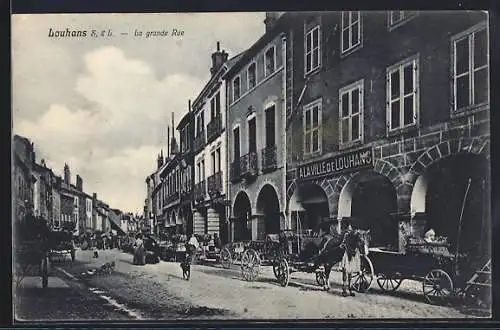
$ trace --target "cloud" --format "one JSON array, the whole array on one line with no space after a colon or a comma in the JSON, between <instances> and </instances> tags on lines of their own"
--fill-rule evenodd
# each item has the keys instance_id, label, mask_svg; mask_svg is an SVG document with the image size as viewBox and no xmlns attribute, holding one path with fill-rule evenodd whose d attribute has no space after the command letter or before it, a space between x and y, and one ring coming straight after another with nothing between
<instances>
[{"instance_id":1,"label":"cloud","mask_svg":"<svg viewBox=\"0 0 500 330\"><path fill-rule=\"evenodd\" d=\"M89 102L90 107L76 109L60 104L52 104L44 114L34 121L23 119L14 122L14 131L31 138L38 145L43 147L43 155L60 166L65 162L69 163L73 173L79 173L88 183L87 188L101 192L101 196L114 206L126 209L140 209L145 196L144 179L153 169L159 148L166 145L166 126L170 124L171 113L175 112L176 122L187 112L187 100L201 90L203 83L200 79L191 76L179 74L167 75L161 79L157 79L152 68L146 63L140 60L127 58L122 50L116 47L106 46L89 52L83 57L85 70L76 80L75 91Z\"/></svg>"},{"instance_id":2,"label":"cloud","mask_svg":"<svg viewBox=\"0 0 500 330\"><path fill-rule=\"evenodd\" d=\"M167 144L166 126L170 124L173 111L177 123L187 110L188 100L196 97L209 77L210 55L215 49L217 40L232 57L248 47L264 33L263 13L214 13L164 14L116 14L74 15L68 14L14 15L12 20L13 94L13 132L30 138L34 142L38 161L43 157L56 173L61 174L65 161L70 165L72 175L80 174L84 181L84 188L87 193L97 192L100 197L112 206L128 211L141 210L145 195L145 177L153 171L159 149ZM114 39L48 38L48 28L63 29L67 27L74 30L111 29L116 35ZM135 38L134 29L145 31L160 30L183 29L185 33L183 38ZM129 37L119 37L119 32L129 32Z\"/></svg>"}]
</instances>

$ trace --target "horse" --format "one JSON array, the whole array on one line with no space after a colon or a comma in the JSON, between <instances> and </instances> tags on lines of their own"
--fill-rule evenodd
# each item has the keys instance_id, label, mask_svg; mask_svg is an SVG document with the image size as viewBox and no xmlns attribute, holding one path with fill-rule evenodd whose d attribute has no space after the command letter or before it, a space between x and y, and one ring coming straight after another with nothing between
<instances>
[{"instance_id":1,"label":"horse","mask_svg":"<svg viewBox=\"0 0 500 330\"><path fill-rule=\"evenodd\" d=\"M334 265L347 259L346 264L342 263L343 293L347 293L346 288L346 281L350 294L355 295L352 291L351 281L353 273L361 271L359 258L361 254L366 254L368 250L369 230L365 231L359 230L351 230L353 231L348 231L341 235L341 239L331 239L327 244L321 262L324 268L325 280L324 288L327 292L330 288L329 280L331 271ZM359 259L359 267L344 267L347 266L352 266L353 257Z\"/></svg>"}]
</instances>

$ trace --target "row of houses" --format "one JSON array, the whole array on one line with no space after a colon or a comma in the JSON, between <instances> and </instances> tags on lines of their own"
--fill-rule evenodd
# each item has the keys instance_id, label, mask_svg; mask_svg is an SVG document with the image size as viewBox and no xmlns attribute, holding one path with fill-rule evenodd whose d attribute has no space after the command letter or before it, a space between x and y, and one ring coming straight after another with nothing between
<instances>
[{"instance_id":1,"label":"row of houses","mask_svg":"<svg viewBox=\"0 0 500 330\"><path fill-rule=\"evenodd\" d=\"M299 231L315 229L323 220L350 218L357 227L371 230L372 245L397 250L403 249L405 232L418 236L430 228L466 249L475 249L479 243L489 242L490 223L489 36L487 12L477 11L420 12L414 11L346 11L342 12L266 12L264 35L245 51L231 58L218 44L212 56L211 78L191 104L176 127L180 143L173 137L166 157L158 156L156 171L146 178L147 194L145 209L152 225L163 230L205 234L218 233L224 242L264 238L266 234L288 229Z\"/></svg>"},{"instance_id":2,"label":"row of houses","mask_svg":"<svg viewBox=\"0 0 500 330\"><path fill-rule=\"evenodd\" d=\"M104 233L119 232L124 233L137 230L136 218L133 214L124 213L117 209L110 208L108 204L98 199L96 192L91 195L84 191L82 177L78 174L74 183L72 182L69 164L64 164L64 174L62 178L54 173L46 164L44 159L37 163L34 143L25 137L15 135L13 141L13 168L12 177L13 181L12 194L14 221L22 221L29 213L46 222L52 230L65 229L72 230L76 235L99 232Z\"/></svg>"}]
</instances>

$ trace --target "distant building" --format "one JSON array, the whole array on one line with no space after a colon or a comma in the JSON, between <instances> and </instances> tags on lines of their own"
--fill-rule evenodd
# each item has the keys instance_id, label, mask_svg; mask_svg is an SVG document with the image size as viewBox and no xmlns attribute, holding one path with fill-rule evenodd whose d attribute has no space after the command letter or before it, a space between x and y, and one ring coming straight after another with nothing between
<instances>
[{"instance_id":1,"label":"distant building","mask_svg":"<svg viewBox=\"0 0 500 330\"><path fill-rule=\"evenodd\" d=\"M15 134L13 141L12 182L13 217L15 221L20 221L24 219L26 215L33 212L33 196L34 184L36 180L32 173L32 168L35 156L33 143L26 138Z\"/></svg>"}]
</instances>

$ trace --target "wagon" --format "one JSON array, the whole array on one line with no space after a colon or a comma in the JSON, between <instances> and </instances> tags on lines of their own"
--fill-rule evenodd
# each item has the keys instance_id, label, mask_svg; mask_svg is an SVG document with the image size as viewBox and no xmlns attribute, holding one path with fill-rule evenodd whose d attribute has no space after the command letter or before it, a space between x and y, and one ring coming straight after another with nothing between
<instances>
[{"instance_id":1,"label":"wagon","mask_svg":"<svg viewBox=\"0 0 500 330\"><path fill-rule=\"evenodd\" d=\"M18 287L25 276L40 276L41 280L42 288L48 287L48 279L50 270L49 249L49 230L44 221L34 217L28 217L26 220L16 225L16 240L14 243L14 279Z\"/></svg>"},{"instance_id":2,"label":"wagon","mask_svg":"<svg viewBox=\"0 0 500 330\"><path fill-rule=\"evenodd\" d=\"M416 238L411 238L406 245L406 252L397 252L380 249L370 249L370 255L374 265L377 277L376 281L381 290L385 292L393 292L397 290L405 279L409 279L418 281L422 283L422 291L425 298L429 303L435 303L442 302L451 296L458 288L458 284L462 282L458 270L458 263L466 257L462 254L456 255L449 253L449 245L445 239L435 242L426 242L422 239Z\"/></svg>"},{"instance_id":3,"label":"wagon","mask_svg":"<svg viewBox=\"0 0 500 330\"><path fill-rule=\"evenodd\" d=\"M222 266L227 269L233 264L237 261L241 261L241 258L245 249L249 245L249 241L243 241L239 242L231 242L223 246L220 252L219 260Z\"/></svg>"},{"instance_id":4,"label":"wagon","mask_svg":"<svg viewBox=\"0 0 500 330\"><path fill-rule=\"evenodd\" d=\"M261 249L248 248L243 253L241 259L241 267L244 280L253 281L258 277L261 265L270 264L273 268L273 272L279 284L284 287L288 286L291 274L295 272L315 273L317 285L325 285L327 274L323 271L316 271L311 255L305 252L305 247L311 243L317 245L321 238L309 231L302 232L288 230L290 231L282 231L280 234L268 235L265 244L260 243ZM352 280L352 288L358 292L365 292L369 290L371 286L374 272L372 262L366 255L361 255L361 272L355 275ZM333 260L338 264L341 260L341 256L338 260Z\"/></svg>"},{"instance_id":5,"label":"wagon","mask_svg":"<svg viewBox=\"0 0 500 330\"><path fill-rule=\"evenodd\" d=\"M57 260L61 260L68 256L73 261L75 260L76 252L75 246L72 233L68 231L60 230L62 231L52 231L49 236L49 247L48 255L51 262Z\"/></svg>"}]
</instances>

